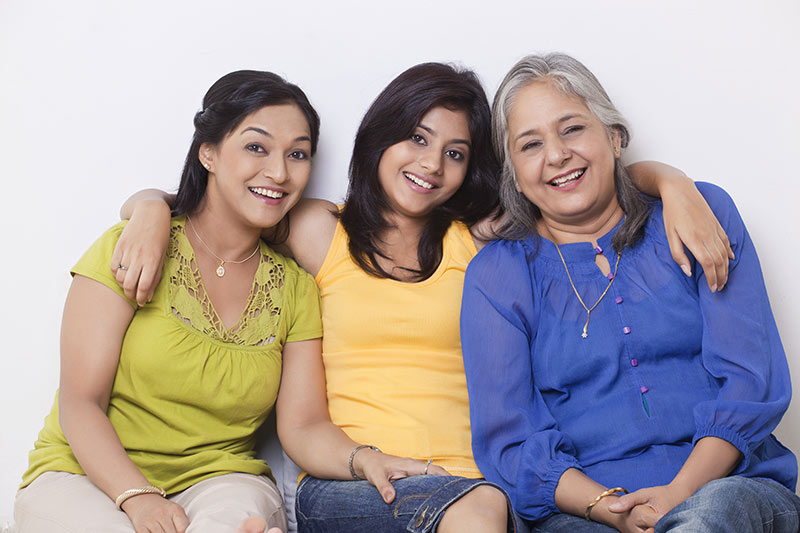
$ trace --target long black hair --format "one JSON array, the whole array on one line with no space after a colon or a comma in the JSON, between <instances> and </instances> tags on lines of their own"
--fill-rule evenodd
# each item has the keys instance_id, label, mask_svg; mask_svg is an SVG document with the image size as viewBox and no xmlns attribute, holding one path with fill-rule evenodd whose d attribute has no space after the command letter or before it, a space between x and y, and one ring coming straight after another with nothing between
<instances>
[{"instance_id":1,"label":"long black hair","mask_svg":"<svg viewBox=\"0 0 800 533\"><path fill-rule=\"evenodd\" d=\"M421 280L430 277L441 262L443 238L452 222L459 221L471 225L493 213L499 204L498 189L499 166L492 150L490 132L490 109L485 93L475 72L440 63L423 63L410 68L393 80L379 95L365 114L357 133L350 165L349 184L344 207L339 216L349 239L349 250L356 263L366 272L376 277L398 279L377 265L376 256L386 257L380 250L378 236L390 226L386 216L390 209L385 193L379 181L378 168L381 157L387 148L409 138L425 114L435 106L467 113L471 142L471 149L465 180L456 193L443 204L433 210L422 233L418 247L419 270L414 270L415 277Z\"/></svg>"},{"instance_id":2,"label":"long black hair","mask_svg":"<svg viewBox=\"0 0 800 533\"><path fill-rule=\"evenodd\" d=\"M175 202L172 210L174 215L191 214L200 203L205 193L208 179L208 172L199 161L199 149L204 142L213 145L218 144L230 133L237 128L248 115L266 106L285 104L295 104L306 118L310 130L311 146L311 156L315 153L318 141L320 120L305 94L300 88L271 72L247 70L241 70L227 74L215 82L204 96L202 110L196 113L194 120L195 131L185 162Z\"/></svg>"}]
</instances>

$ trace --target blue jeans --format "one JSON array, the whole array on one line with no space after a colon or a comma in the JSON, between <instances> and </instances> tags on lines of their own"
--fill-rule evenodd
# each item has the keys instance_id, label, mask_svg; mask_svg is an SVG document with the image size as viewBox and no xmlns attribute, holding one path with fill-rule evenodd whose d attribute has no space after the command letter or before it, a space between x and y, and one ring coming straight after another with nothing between
<instances>
[{"instance_id":1,"label":"blue jeans","mask_svg":"<svg viewBox=\"0 0 800 533\"><path fill-rule=\"evenodd\" d=\"M391 504L386 504L375 487L366 481L348 481L322 480L308 476L299 483L296 498L296 513L299 533L332 533L336 532L363 533L403 532L420 533L435 532L445 512L450 505L479 485L488 485L502 489L482 479L471 479L455 476L420 475L401 479L392 483L397 495ZM523 521L513 513L509 504L508 532L527 533L527 528Z\"/></svg>"},{"instance_id":2,"label":"blue jeans","mask_svg":"<svg viewBox=\"0 0 800 533\"><path fill-rule=\"evenodd\" d=\"M800 529L800 498L782 485L772 480L734 476L710 482L702 487L692 496L677 506L661 518L655 526L655 533L797 533ZM532 533L608 533L616 531L604 525L566 514L558 514L532 525Z\"/></svg>"}]
</instances>

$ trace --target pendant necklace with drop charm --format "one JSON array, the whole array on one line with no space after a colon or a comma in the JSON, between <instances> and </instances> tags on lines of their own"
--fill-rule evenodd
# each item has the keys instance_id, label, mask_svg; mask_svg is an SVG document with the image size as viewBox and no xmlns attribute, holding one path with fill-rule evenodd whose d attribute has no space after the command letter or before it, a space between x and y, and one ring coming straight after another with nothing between
<instances>
[{"instance_id":1,"label":"pendant necklace with drop charm","mask_svg":"<svg viewBox=\"0 0 800 533\"><path fill-rule=\"evenodd\" d=\"M260 243L257 243L256 247L252 253L245 259L237 261L225 260L220 257L205 243L196 230L189 216L187 214L187 221L194 234L200 242L220 263L215 272L218 277L221 278L225 275L225 269L224 267L225 263L241 264L249 260L257 253L260 248Z\"/></svg>"},{"instance_id":2,"label":"pendant necklace with drop charm","mask_svg":"<svg viewBox=\"0 0 800 533\"><path fill-rule=\"evenodd\" d=\"M616 277L617 271L621 256L621 252L618 252L613 274L609 274L609 283L598 299L591 308L587 307L581 297L571 277L569 270L557 243L554 242L559 255L568 277L570 283L574 292L582 306L587 311L587 319L582 331L581 337L585 339L589 336L587 331L589 323L591 311L595 309L602 300L610 288L613 282ZM601 250L597 253L602 253L602 248Z\"/></svg>"}]
</instances>

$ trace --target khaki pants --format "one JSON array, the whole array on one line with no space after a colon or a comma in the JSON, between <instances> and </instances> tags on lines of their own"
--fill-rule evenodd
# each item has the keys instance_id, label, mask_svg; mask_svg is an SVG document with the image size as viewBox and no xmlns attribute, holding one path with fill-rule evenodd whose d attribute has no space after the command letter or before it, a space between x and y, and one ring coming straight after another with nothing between
<instances>
[{"instance_id":1,"label":"khaki pants","mask_svg":"<svg viewBox=\"0 0 800 533\"><path fill-rule=\"evenodd\" d=\"M133 526L125 513L116 509L114 502L85 476L61 472L48 472L38 477L33 483L19 492L16 498L14 512L17 533L134 533ZM279 527L285 532L287 528L286 513L277 487L268 477L235 473L222 475L202 481L179 493L172 495L168 498L183 507L190 521L187 533L221 533L232 532L241 521L250 517L262 517L270 527Z\"/></svg>"}]
</instances>

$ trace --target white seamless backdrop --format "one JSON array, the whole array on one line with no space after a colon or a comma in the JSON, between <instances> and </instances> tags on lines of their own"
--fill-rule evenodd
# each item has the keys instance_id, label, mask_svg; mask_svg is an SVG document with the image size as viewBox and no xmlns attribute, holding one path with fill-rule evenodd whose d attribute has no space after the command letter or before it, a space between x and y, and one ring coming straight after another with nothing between
<instances>
[{"instance_id":1,"label":"white seamless backdrop","mask_svg":"<svg viewBox=\"0 0 800 533\"><path fill-rule=\"evenodd\" d=\"M68 269L103 230L117 220L119 206L128 195L143 187L175 188L192 131L192 118L207 87L223 73L242 68L273 70L303 87L322 116L322 136L308 195L341 200L353 136L362 114L383 86L406 67L422 61L456 61L477 70L491 99L504 73L524 53L563 50L582 60L594 71L634 128L627 160L654 159L674 164L695 178L712 181L726 188L737 202L760 253L768 290L796 384L800 382L800 334L796 310L800 302L797 182L800 64L800 3L795 0L672 2L629 0L382 2L161 1L123 2L1 0L0 7L0 161L4 186L0 201L0 277L2 348L0 355L0 520L11 516L14 493L58 383L60 316L69 281ZM787 446L800 453L800 407L796 399L776 432Z\"/></svg>"}]
</instances>

